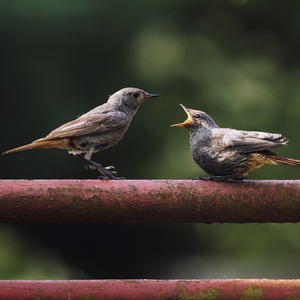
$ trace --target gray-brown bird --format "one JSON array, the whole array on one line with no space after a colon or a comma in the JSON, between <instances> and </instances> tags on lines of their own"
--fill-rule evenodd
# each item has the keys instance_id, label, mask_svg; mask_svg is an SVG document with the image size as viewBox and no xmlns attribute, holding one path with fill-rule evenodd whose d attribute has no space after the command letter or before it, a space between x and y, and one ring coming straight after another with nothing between
<instances>
[{"instance_id":1,"label":"gray-brown bird","mask_svg":"<svg viewBox=\"0 0 300 300\"><path fill-rule=\"evenodd\" d=\"M72 154L85 160L91 165L96 168L106 177L112 179L117 179L108 169L97 163L91 161L92 154L110 147L120 141L130 125L132 119L141 103L150 98L159 97L157 94L150 94L138 88L123 88L110 96L107 102L95 108L76 119L61 126L49 133L46 137L36 140L32 143L1 153L4 154L36 148L46 149L51 148L67 149ZM85 153L84 157L79 154Z\"/></svg>"},{"instance_id":2,"label":"gray-brown bird","mask_svg":"<svg viewBox=\"0 0 300 300\"><path fill-rule=\"evenodd\" d=\"M197 179L213 180L222 181L234 179L243 179L248 172L263 165L276 165L281 163L294 166L300 166L300 160L282 156L276 154L267 149L286 145L288 140L280 134L275 134L264 132L246 131L236 130L228 128L220 128L209 115L201 111L189 109L180 104L188 116L187 120L183 123L172 125L172 127L184 127L188 129L190 133L190 147L192 156L195 162L207 173L213 177L197 177Z\"/></svg>"}]
</instances>

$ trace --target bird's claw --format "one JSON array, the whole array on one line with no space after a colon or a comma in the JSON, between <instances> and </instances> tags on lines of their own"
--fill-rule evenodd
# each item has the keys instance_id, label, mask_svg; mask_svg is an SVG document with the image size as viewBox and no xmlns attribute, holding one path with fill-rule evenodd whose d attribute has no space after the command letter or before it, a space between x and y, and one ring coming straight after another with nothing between
<instances>
[{"instance_id":1,"label":"bird's claw","mask_svg":"<svg viewBox=\"0 0 300 300\"><path fill-rule=\"evenodd\" d=\"M117 171L109 171L110 174L116 175L117 173Z\"/></svg>"},{"instance_id":2,"label":"bird's claw","mask_svg":"<svg viewBox=\"0 0 300 300\"><path fill-rule=\"evenodd\" d=\"M238 181L242 181L247 178L243 176L241 177L235 177L237 178L226 176L216 176L206 177L202 177L198 176L200 177L194 177L191 179L198 180L213 181L217 182L221 182Z\"/></svg>"},{"instance_id":3,"label":"bird's claw","mask_svg":"<svg viewBox=\"0 0 300 300\"><path fill-rule=\"evenodd\" d=\"M115 170L115 167L111 165L109 166L104 167L104 169L111 171L109 170Z\"/></svg>"},{"instance_id":4,"label":"bird's claw","mask_svg":"<svg viewBox=\"0 0 300 300\"><path fill-rule=\"evenodd\" d=\"M113 171L115 170L115 167L113 166L108 166L103 168L108 171L109 171L109 173L113 174L117 174L117 171ZM95 166L90 164L86 164L85 167L85 169L100 170Z\"/></svg>"},{"instance_id":5,"label":"bird's claw","mask_svg":"<svg viewBox=\"0 0 300 300\"><path fill-rule=\"evenodd\" d=\"M127 178L123 177L114 177L116 176L110 177L102 175L101 175L96 179L103 180L112 180L110 179L117 180L124 180Z\"/></svg>"},{"instance_id":6,"label":"bird's claw","mask_svg":"<svg viewBox=\"0 0 300 300\"><path fill-rule=\"evenodd\" d=\"M111 165L109 166L104 167L105 170L109 171L109 173L116 175L117 173L117 171L115 171L115 167Z\"/></svg>"},{"instance_id":7,"label":"bird's claw","mask_svg":"<svg viewBox=\"0 0 300 300\"><path fill-rule=\"evenodd\" d=\"M88 162L88 165L84 166L93 169L98 169L99 171L102 175L98 177L100 178L98 179L126 179L122 177L116 177L112 174L116 174L116 171L109 171L115 168L112 166L104 167L100 164L94 162L81 155L77 154L74 155Z\"/></svg>"}]
</instances>

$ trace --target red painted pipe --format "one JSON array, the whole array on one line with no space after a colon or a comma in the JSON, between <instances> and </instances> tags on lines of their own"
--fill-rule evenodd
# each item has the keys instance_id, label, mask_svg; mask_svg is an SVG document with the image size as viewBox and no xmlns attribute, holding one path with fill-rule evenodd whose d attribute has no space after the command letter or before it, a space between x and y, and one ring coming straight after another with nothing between
<instances>
[{"instance_id":1,"label":"red painted pipe","mask_svg":"<svg viewBox=\"0 0 300 300\"><path fill-rule=\"evenodd\" d=\"M263 223L270 222L300 222L300 181L259 181L227 182L210 182L195 180L44 180L1 180L0 185L0 222L87 222L91 223L126 222L220 222L238 223L255 222Z\"/></svg>"},{"instance_id":2,"label":"red painted pipe","mask_svg":"<svg viewBox=\"0 0 300 300\"><path fill-rule=\"evenodd\" d=\"M60 281L0 281L0 296L1 300L43 299L54 300L93 300L134 299L138 300L171 299L257 299L263 300L295 299L300 299L300 289L299 291L300 280L269 280L265 279L259 280L253 279L251 280L241 279L235 280L82 280Z\"/></svg>"}]
</instances>

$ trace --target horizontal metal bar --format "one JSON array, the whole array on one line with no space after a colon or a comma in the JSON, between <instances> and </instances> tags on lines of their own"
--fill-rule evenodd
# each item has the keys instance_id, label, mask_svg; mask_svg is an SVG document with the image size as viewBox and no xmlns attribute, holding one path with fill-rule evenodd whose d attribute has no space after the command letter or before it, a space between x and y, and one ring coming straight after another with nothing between
<instances>
[{"instance_id":1,"label":"horizontal metal bar","mask_svg":"<svg viewBox=\"0 0 300 300\"><path fill-rule=\"evenodd\" d=\"M219 222L239 223L254 222L300 222L300 181L261 181L211 182L196 180L1 180L0 185L0 222L71 222L75 223L86 222L92 223L129 222L202 222L206 223Z\"/></svg>"},{"instance_id":2,"label":"horizontal metal bar","mask_svg":"<svg viewBox=\"0 0 300 300\"><path fill-rule=\"evenodd\" d=\"M270 280L264 279L260 280L256 279L249 280L243 279L237 279L235 280L81 280L59 281L0 281L0 296L2 300L42 299L69 300L77 299L90 300L104 299L108 300L119 299L132 299L141 300L164 299L236 299L267 299L271 300L284 299L300 299L300 289L299 291L300 280Z\"/></svg>"}]
</instances>

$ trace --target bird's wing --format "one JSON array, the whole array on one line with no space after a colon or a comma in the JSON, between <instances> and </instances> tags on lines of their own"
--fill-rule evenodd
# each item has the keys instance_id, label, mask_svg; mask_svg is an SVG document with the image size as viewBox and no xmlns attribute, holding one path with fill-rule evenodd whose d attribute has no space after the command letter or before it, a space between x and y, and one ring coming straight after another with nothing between
<instances>
[{"instance_id":1,"label":"bird's wing","mask_svg":"<svg viewBox=\"0 0 300 300\"><path fill-rule=\"evenodd\" d=\"M265 150L269 148L275 148L280 146L284 146L289 141L280 134L274 134L265 132L245 131L241 131L237 130L227 129L223 137L222 142L220 146L222 146L228 149L236 150L242 153L246 153L258 151Z\"/></svg>"},{"instance_id":2,"label":"bird's wing","mask_svg":"<svg viewBox=\"0 0 300 300\"><path fill-rule=\"evenodd\" d=\"M129 122L128 117L124 114L104 114L99 116L94 116L89 117L85 115L63 125L59 127L51 132L44 138L41 140L52 140L66 138L71 138L83 136L88 135L98 135L110 131L112 131L128 126Z\"/></svg>"}]
</instances>

